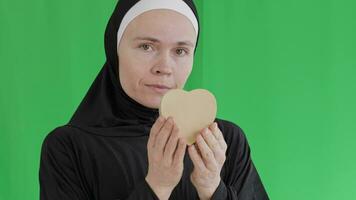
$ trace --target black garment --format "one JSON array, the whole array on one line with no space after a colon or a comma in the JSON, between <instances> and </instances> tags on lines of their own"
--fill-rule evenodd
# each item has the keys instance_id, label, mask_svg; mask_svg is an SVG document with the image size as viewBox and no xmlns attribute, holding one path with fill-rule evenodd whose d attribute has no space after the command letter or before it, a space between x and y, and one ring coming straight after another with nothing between
<instances>
[{"instance_id":1,"label":"black garment","mask_svg":"<svg viewBox=\"0 0 356 200\"><path fill-rule=\"evenodd\" d=\"M105 34L105 40L106 62L68 124L57 128L47 135L43 143L42 148L39 174L40 186L40 200L47 200L65 199L72 200L99 200L138 199L158 199L145 180L148 171L147 148L147 143L151 127L159 115L158 110L145 107L132 99L124 92L120 84L118 72L117 39L117 32L122 19L128 10L135 4L138 0L120 0L115 9L108 23ZM228 145L227 158L221 173L222 180L212 199L239 199L243 200L252 199L264 200L268 198L257 172L250 158L250 149L244 134L238 126L228 121L216 119L219 127L222 131ZM189 178L193 165L186 151L183 176L169 199L183 200L188 199L198 199L197 193ZM193 11L198 19L196 8L191 0L184 0Z\"/></svg>"},{"instance_id":2,"label":"black garment","mask_svg":"<svg viewBox=\"0 0 356 200\"><path fill-rule=\"evenodd\" d=\"M55 200L59 199L78 200L115 200L119 199L134 200L145 200L158 199L144 179L148 171L147 151L146 147L148 139L147 132L141 136L111 136L92 133L77 127L66 125L53 130L46 138L43 144L40 169L41 200ZM242 200L264 200L268 198L255 167L250 156L250 149L244 133L238 126L228 121L216 119L219 127L223 133L228 146L227 153L227 158L221 172L221 182L212 199L221 200L227 199ZM198 199L197 193L189 178L193 165L186 151L182 179L173 191L170 198L174 200L189 200Z\"/></svg>"}]
</instances>

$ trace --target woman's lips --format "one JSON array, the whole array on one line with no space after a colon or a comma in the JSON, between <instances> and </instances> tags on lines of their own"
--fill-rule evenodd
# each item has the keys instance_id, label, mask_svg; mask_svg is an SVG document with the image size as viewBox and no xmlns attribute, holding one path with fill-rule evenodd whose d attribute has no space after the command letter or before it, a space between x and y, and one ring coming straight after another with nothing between
<instances>
[{"instance_id":1,"label":"woman's lips","mask_svg":"<svg viewBox=\"0 0 356 200\"><path fill-rule=\"evenodd\" d=\"M154 91L161 94L165 94L166 92L170 90L170 88L166 86L162 85L146 85Z\"/></svg>"}]
</instances>

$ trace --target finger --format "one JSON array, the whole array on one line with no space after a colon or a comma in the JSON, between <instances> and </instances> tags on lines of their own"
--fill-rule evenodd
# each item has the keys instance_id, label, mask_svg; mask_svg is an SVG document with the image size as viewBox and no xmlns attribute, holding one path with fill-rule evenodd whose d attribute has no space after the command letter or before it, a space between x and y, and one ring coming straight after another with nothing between
<instances>
[{"instance_id":1,"label":"finger","mask_svg":"<svg viewBox=\"0 0 356 200\"><path fill-rule=\"evenodd\" d=\"M227 144L226 143L223 135L216 122L215 122L209 127L213 134L217 140L220 146L223 150L225 152L227 148Z\"/></svg>"},{"instance_id":2,"label":"finger","mask_svg":"<svg viewBox=\"0 0 356 200\"><path fill-rule=\"evenodd\" d=\"M206 169L206 167L203 160L199 154L197 149L196 149L195 145L190 145L188 148L188 152L191 159L193 163L195 168L196 168L200 171L205 171Z\"/></svg>"},{"instance_id":3,"label":"finger","mask_svg":"<svg viewBox=\"0 0 356 200\"><path fill-rule=\"evenodd\" d=\"M172 160L172 157L177 146L179 141L178 142L179 137L178 139L179 134L179 130L176 124L174 124L173 127L172 133L171 133L167 143L165 146L164 152L164 156Z\"/></svg>"},{"instance_id":4,"label":"finger","mask_svg":"<svg viewBox=\"0 0 356 200\"><path fill-rule=\"evenodd\" d=\"M174 123L172 117L169 117L166 121L165 123L159 132L156 137L156 142L155 140L154 148L158 151L163 153L164 148L171 133L173 126Z\"/></svg>"},{"instance_id":5,"label":"finger","mask_svg":"<svg viewBox=\"0 0 356 200\"><path fill-rule=\"evenodd\" d=\"M206 167L207 168L210 170L215 170L217 166L216 161L214 155L214 154L204 139L201 135L202 134L198 134L197 139L196 141L202 157Z\"/></svg>"},{"instance_id":6,"label":"finger","mask_svg":"<svg viewBox=\"0 0 356 200\"><path fill-rule=\"evenodd\" d=\"M184 139L180 138L178 141L178 145L176 150L175 153L173 163L173 165L178 165L179 163L183 163L183 161L186 149L186 141L185 143Z\"/></svg>"},{"instance_id":7,"label":"finger","mask_svg":"<svg viewBox=\"0 0 356 200\"><path fill-rule=\"evenodd\" d=\"M204 139L213 153L216 160L219 158L219 159L224 155L223 150L218 141L209 128L205 128L202 133L202 135Z\"/></svg>"},{"instance_id":8,"label":"finger","mask_svg":"<svg viewBox=\"0 0 356 200\"><path fill-rule=\"evenodd\" d=\"M210 149L214 152L214 150L220 149L221 148L219 143L218 141L211 130L207 128L204 128L202 132L202 135L204 139L208 145Z\"/></svg>"},{"instance_id":9,"label":"finger","mask_svg":"<svg viewBox=\"0 0 356 200\"><path fill-rule=\"evenodd\" d=\"M157 135L164 124L166 120L164 116L159 116L155 123L153 125L150 131L150 134L147 145L150 147L154 147L153 146L155 142L156 135Z\"/></svg>"}]
</instances>

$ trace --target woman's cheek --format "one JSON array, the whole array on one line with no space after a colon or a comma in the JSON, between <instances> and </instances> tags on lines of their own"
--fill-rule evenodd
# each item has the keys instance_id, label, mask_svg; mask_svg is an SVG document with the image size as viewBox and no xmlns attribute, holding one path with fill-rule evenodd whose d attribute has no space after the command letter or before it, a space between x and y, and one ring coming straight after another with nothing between
<instances>
[{"instance_id":1,"label":"woman's cheek","mask_svg":"<svg viewBox=\"0 0 356 200\"><path fill-rule=\"evenodd\" d=\"M183 70L185 71L181 71L177 73L176 78L177 83L178 87L179 88L183 88L190 74L190 70L188 69Z\"/></svg>"},{"instance_id":2,"label":"woman's cheek","mask_svg":"<svg viewBox=\"0 0 356 200\"><path fill-rule=\"evenodd\" d=\"M152 63L153 56L146 53L147 54L140 52L138 52L135 56L135 58L133 60L133 65L134 65L142 69L145 69L145 67L150 65L150 63Z\"/></svg>"}]
</instances>

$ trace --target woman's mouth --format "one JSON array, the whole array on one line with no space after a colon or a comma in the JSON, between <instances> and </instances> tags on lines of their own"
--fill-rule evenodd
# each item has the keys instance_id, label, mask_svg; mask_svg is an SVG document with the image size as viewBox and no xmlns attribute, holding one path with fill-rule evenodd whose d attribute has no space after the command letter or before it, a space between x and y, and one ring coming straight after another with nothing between
<instances>
[{"instance_id":1,"label":"woman's mouth","mask_svg":"<svg viewBox=\"0 0 356 200\"><path fill-rule=\"evenodd\" d=\"M150 85L145 85L147 86L151 89L157 93L164 94L171 89L170 87L163 85L159 85L154 84Z\"/></svg>"}]
</instances>

